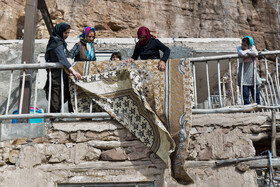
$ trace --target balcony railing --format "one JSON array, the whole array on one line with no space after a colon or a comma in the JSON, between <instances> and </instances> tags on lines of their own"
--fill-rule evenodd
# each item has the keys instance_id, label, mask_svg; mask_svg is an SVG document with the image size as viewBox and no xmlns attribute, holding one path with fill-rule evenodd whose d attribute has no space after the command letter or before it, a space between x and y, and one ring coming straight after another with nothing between
<instances>
[{"instance_id":1,"label":"balcony railing","mask_svg":"<svg viewBox=\"0 0 280 187\"><path fill-rule=\"evenodd\" d=\"M3 73L4 71L7 76L7 71L10 72L9 88L5 108L0 116L0 120L17 119L22 119L45 118L43 119L52 118L69 118L73 119L78 118L90 118L99 120L102 119L110 119L109 114L105 112L85 113L78 113L77 110L73 113L69 113L64 111L64 106L62 103L61 113L50 113L50 102L51 84L49 84L49 90L47 109L44 113L36 113L35 109L37 108L38 96L38 85L39 69L49 69L49 80L51 80L51 69L61 69L61 78L63 81L63 66L59 63L48 63L44 64L28 64L6 65L0 65L0 72ZM34 108L34 114L22 114L23 103L24 97L23 91L26 76L35 76L35 80L33 83L34 91L32 92L34 100L33 98L29 105ZM17 115L11 114L12 112L9 110L15 110L17 107L13 107L13 109L10 109L10 103L12 94L13 84L18 81L14 74L19 72L23 70L22 77L22 87L19 99L18 108ZM62 94L61 100L64 104L63 89L64 85L62 80L61 82ZM24 70L29 70L34 71L30 74L26 74ZM13 99L18 100L14 98L13 98Z\"/></svg>"},{"instance_id":2,"label":"balcony railing","mask_svg":"<svg viewBox=\"0 0 280 187\"><path fill-rule=\"evenodd\" d=\"M263 64L265 68L265 72L262 76L264 83L259 87L261 98L261 105L251 104L253 105L243 105L242 85L238 87L235 80L237 75L239 62L238 63L238 54L190 58L192 65L193 77L194 85L195 105L193 110L193 114L206 113L246 112L248 111L257 110L268 111L272 109L279 110L280 106L279 70L278 66L278 62L280 51L267 51L259 53L258 57L263 59ZM22 113L23 101L24 100L23 91L19 94L19 99L16 99L12 92L15 88L14 84L19 81L14 77L22 71L22 90L23 90L26 76L34 76L33 89L33 98L30 103L30 104L35 110L38 105L38 84L39 70L44 69L49 69L49 79L51 79L51 69L61 69L61 80L63 77L63 69L61 64L57 63L42 63L37 64L27 64L5 65L0 65L0 74L5 72L5 76L10 75L9 86L7 86L7 96L1 110L0 120L23 119L41 118L45 119L52 118L70 118L74 119L78 118L107 119L111 118L107 112L79 113L76 106L76 94L74 97L74 113L65 112L62 104L61 113L50 113L50 91L48 97L48 101L44 113L24 114ZM269 73L268 62L268 58L274 61L270 64L274 67ZM198 91L199 87L204 87L200 85L205 83L206 93ZM62 95L61 100L64 104L63 89L63 81L61 81ZM18 109L17 115L12 114L14 109ZM31 74L26 74L24 70L30 70ZM11 100L13 100L14 105L11 108ZM48 88L51 90L51 83ZM256 82L254 86L256 90ZM254 68L257 68L255 63ZM221 71L221 66L223 67Z\"/></svg>"},{"instance_id":3,"label":"balcony railing","mask_svg":"<svg viewBox=\"0 0 280 187\"><path fill-rule=\"evenodd\" d=\"M243 100L243 87L242 83L244 70L244 62L242 63L241 84L240 89L237 85L236 76L238 72L239 59L240 57L236 54L228 55L214 56L191 58L190 59L193 69L194 90L195 100L195 104L193 113L208 113L231 112L245 112L253 110L259 110L266 111L272 109L279 109L280 107L279 71L278 62L280 51L266 51L262 52L259 52L258 57L264 59L265 72L265 76L261 77L263 81L262 85L259 88L260 91L261 105L252 104L250 105L244 105ZM216 80L211 79L216 83L212 84L211 85L209 71L209 64L214 62L216 66L213 74L216 76ZM198 80L198 72L200 83L204 81L206 84L206 90L207 94L206 98L202 96L205 93L197 90L199 86ZM276 68L269 72L267 56L274 60L272 64ZM252 101L256 101L256 81L254 81L254 95L251 99ZM229 67L225 71L221 71L221 65ZM257 67L254 61L254 73ZM205 72L201 72L201 70L204 65ZM207 102L206 106L200 107L198 106L204 104ZM256 77L256 72L252 76ZM198 98L200 98L200 103L198 102ZM224 101L227 97L227 103ZM199 69L195 68L198 66L200 67ZM215 66L211 66L212 70ZM225 81L228 84L226 87ZM233 66L234 62L236 66Z\"/></svg>"}]
</instances>

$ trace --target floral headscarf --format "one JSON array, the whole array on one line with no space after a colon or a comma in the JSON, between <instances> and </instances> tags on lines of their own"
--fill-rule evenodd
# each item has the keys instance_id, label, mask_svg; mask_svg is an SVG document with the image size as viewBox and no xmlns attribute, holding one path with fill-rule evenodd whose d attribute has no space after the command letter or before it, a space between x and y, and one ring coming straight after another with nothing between
<instances>
[{"instance_id":1,"label":"floral headscarf","mask_svg":"<svg viewBox=\"0 0 280 187\"><path fill-rule=\"evenodd\" d=\"M87 37L91 30L92 31L94 32L94 38L95 40L96 34L96 29L92 27L87 26L87 27L84 28L82 33L79 37L82 42L85 43L86 43L86 56L89 61L90 59L90 61L95 59L95 51L93 45L94 40L93 39L93 42L91 43L85 42L86 37Z\"/></svg>"},{"instance_id":2,"label":"floral headscarf","mask_svg":"<svg viewBox=\"0 0 280 187\"><path fill-rule=\"evenodd\" d=\"M85 41L85 40L91 30L92 31L94 32L94 40L96 36L96 29L92 27L87 26L87 27L84 28L82 34L79 36L80 40Z\"/></svg>"}]
</instances>

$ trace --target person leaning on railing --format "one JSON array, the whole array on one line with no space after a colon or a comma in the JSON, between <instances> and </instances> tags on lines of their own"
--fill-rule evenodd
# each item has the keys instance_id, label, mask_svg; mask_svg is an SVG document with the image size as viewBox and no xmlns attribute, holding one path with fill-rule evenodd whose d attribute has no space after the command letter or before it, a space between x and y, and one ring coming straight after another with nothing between
<instances>
[{"instance_id":1,"label":"person leaning on railing","mask_svg":"<svg viewBox=\"0 0 280 187\"><path fill-rule=\"evenodd\" d=\"M238 85L241 86L242 65L244 62L243 73L243 79L242 83L243 87L243 97L244 103L245 105L250 104L249 94L249 90L251 91L251 95L254 100L254 63L257 63L257 58L258 52L255 46L254 45L253 38L249 36L245 36L242 40L242 45L237 49L239 57L245 57L243 58L239 58L239 62L238 81ZM256 78L256 99L255 103L260 104L260 95L258 87L261 83L261 80L258 74L256 68L255 72Z\"/></svg>"},{"instance_id":2,"label":"person leaning on railing","mask_svg":"<svg viewBox=\"0 0 280 187\"><path fill-rule=\"evenodd\" d=\"M96 61L96 58L94 44L94 40L96 36L96 29L88 26L84 28L82 34L79 36L80 40L79 42L74 45L74 46L69 52L67 56L67 58L75 59L73 60L76 61Z\"/></svg>"},{"instance_id":3,"label":"person leaning on railing","mask_svg":"<svg viewBox=\"0 0 280 187\"><path fill-rule=\"evenodd\" d=\"M81 75L75 71L66 57L67 49L67 45L65 39L69 36L70 30L70 25L63 23L58 23L54 28L49 40L46 51L45 56L46 62L58 62L63 64L64 68L69 71L71 75L74 75L77 79L81 80ZM51 81L51 91L50 112L53 113L59 113L61 109L61 71L62 70L58 69L51 70L52 74ZM68 108L69 112L73 112L72 105L70 101L70 97L68 79L68 75L65 70L63 73L64 93L64 102L68 101ZM46 93L46 97L48 100L49 86L49 71L47 70L48 73L46 85L45 85L44 89Z\"/></svg>"},{"instance_id":4,"label":"person leaning on railing","mask_svg":"<svg viewBox=\"0 0 280 187\"><path fill-rule=\"evenodd\" d=\"M139 40L136 44L132 57L127 61L130 62L134 60L137 60L140 55L141 60L154 59L160 59L159 63L158 64L158 69L161 71L165 71L166 65L165 67L165 63L168 59L170 54L170 49L161 42L154 36L150 34L150 30L146 27L143 26L138 29L137 36ZM163 55L161 59L160 54L159 50L163 51Z\"/></svg>"}]
</instances>

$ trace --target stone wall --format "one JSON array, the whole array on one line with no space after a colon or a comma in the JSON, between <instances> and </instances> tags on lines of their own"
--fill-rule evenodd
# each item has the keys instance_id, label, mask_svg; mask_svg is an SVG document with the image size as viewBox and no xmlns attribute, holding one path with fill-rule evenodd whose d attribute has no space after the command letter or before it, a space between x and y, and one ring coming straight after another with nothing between
<instances>
[{"instance_id":1,"label":"stone wall","mask_svg":"<svg viewBox=\"0 0 280 187\"><path fill-rule=\"evenodd\" d=\"M72 0L46 0L47 5L52 19L55 24L64 21L72 24L72 37L79 36L84 26L93 25L97 30L97 36L102 38L127 37L135 38L137 29L143 25L149 27L154 35L158 37L181 38L222 38L226 37L231 38L239 38L248 35L252 35L255 40L257 48L261 50L263 49L274 50L279 49L279 19L277 1L273 0L267 1L235 0L208 1L194 0L187 1L183 0L139 0L126 0L122 1L110 0L82 0L78 1ZM24 12L25 0L17 0L12 3L8 0L0 0L0 6L2 7L0 11L0 38L5 39L21 39L23 35ZM37 32L37 38L48 38L48 33L40 13L38 13Z\"/></svg>"},{"instance_id":2,"label":"stone wall","mask_svg":"<svg viewBox=\"0 0 280 187\"><path fill-rule=\"evenodd\" d=\"M153 182L158 186L171 186L176 184L170 177L166 166L162 160L160 159L143 144L127 131L124 127L113 121L101 121L99 122L85 121L68 122L64 122L49 124L41 124L46 126L46 136L32 139L22 138L9 141L0 142L0 186L12 186L16 187L29 186L36 186L53 187L58 184L71 183L108 183L137 182Z\"/></svg>"},{"instance_id":3,"label":"stone wall","mask_svg":"<svg viewBox=\"0 0 280 187\"><path fill-rule=\"evenodd\" d=\"M216 160L223 160L255 156L259 156L261 152L270 149L271 119L271 113L247 113L225 114L216 114L194 115L192 117L192 122L191 139L188 152L189 156L185 165L188 171L196 182L198 187L209 186L225 186L229 187L242 186L257 186L256 172L252 169L242 172L236 168L237 164L221 167L217 167L215 163ZM280 123L280 115L276 114L276 123ZM280 143L279 138L276 144Z\"/></svg>"},{"instance_id":4,"label":"stone wall","mask_svg":"<svg viewBox=\"0 0 280 187\"><path fill-rule=\"evenodd\" d=\"M13 140L0 142L0 186L40 186L53 187L58 184L75 183L111 183L134 182L146 182L150 181L159 187L163 187L181 186L172 179L166 166L161 160L123 127L115 121L63 121L65 122L45 123L45 136L36 138L26 138L19 133L18 138ZM194 185L188 185L195 187L202 187L206 186L210 187L223 186L231 187L240 186L257 186L256 172L251 168L242 172L236 169L236 164L218 167L214 164L216 160L222 160L255 156L260 151L255 146L255 142L263 142L265 139L258 138L268 134L271 121L271 113L245 113L243 114L227 114L193 115L192 127L187 161L185 167L189 174L194 180ZM276 114L276 123L280 123L280 115ZM265 147L269 150L269 145L265 143Z\"/></svg>"}]
</instances>

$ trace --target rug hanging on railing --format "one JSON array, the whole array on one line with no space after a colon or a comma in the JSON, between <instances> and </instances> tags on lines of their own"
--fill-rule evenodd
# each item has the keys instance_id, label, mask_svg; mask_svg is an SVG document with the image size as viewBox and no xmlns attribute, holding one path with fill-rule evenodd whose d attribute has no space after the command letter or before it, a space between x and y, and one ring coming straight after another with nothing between
<instances>
[{"instance_id":1,"label":"rug hanging on railing","mask_svg":"<svg viewBox=\"0 0 280 187\"><path fill-rule=\"evenodd\" d=\"M193 99L192 94L192 79L189 60L184 59L173 59L166 62L166 72L160 72L157 68L158 60L135 61L131 63L116 61L90 62L79 62L74 65L74 69L83 75L83 80L75 83L71 80L70 89L73 106L75 102L74 99L75 86L77 95L77 108L78 112L92 112L106 111L115 119L123 125L133 134L156 153L165 163L169 165L169 154L173 151L174 147L172 137L176 142L177 148L172 157L173 176L184 183L187 183L192 181L183 169L191 123L191 111Z\"/></svg>"}]
</instances>

